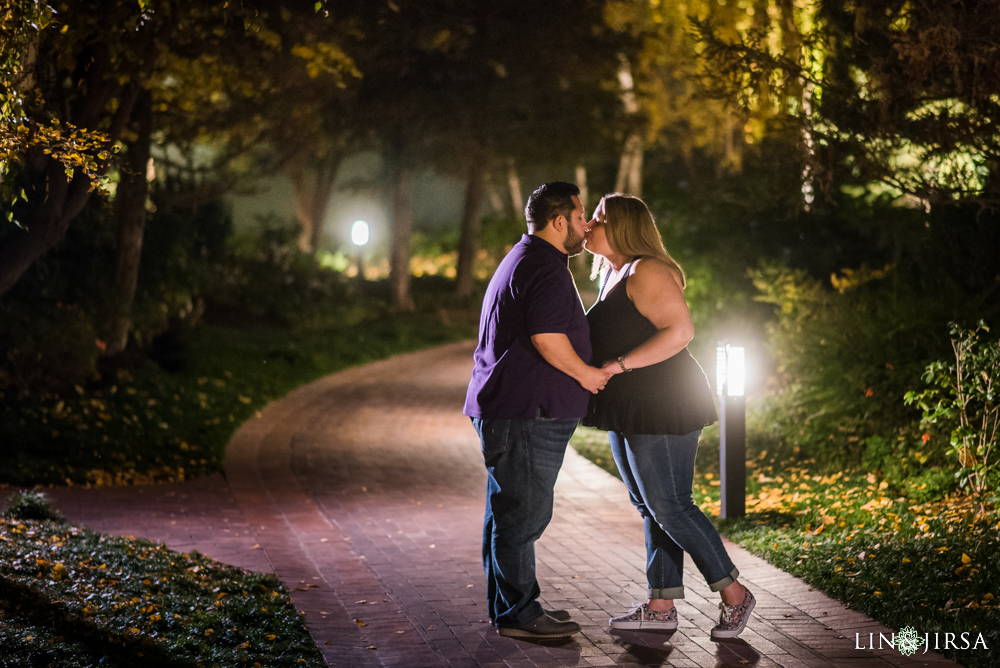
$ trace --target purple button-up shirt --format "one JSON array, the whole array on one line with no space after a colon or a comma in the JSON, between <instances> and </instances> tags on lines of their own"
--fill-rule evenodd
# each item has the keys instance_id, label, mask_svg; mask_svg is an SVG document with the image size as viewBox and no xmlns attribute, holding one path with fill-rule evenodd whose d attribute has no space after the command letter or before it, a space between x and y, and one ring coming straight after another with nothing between
<instances>
[{"instance_id":1,"label":"purple button-up shirt","mask_svg":"<svg viewBox=\"0 0 1000 668\"><path fill-rule=\"evenodd\" d=\"M479 326L479 342L474 355L474 367L463 412L470 417L499 419L578 418L586 415L590 393L571 377L547 363L530 340L532 335L546 333L566 334L575 351L588 364L591 356L589 328L580 297L567 264L568 256L541 238L524 234L520 241L501 262L491 280L484 299Z\"/></svg>"}]
</instances>

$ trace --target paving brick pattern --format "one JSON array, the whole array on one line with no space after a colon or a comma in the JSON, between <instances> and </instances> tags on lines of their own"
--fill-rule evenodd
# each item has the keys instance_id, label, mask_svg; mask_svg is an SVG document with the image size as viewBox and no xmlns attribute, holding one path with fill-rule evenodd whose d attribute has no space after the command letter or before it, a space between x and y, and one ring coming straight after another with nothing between
<instances>
[{"instance_id":1,"label":"paving brick pattern","mask_svg":"<svg viewBox=\"0 0 1000 668\"><path fill-rule=\"evenodd\" d=\"M642 525L620 482L569 450L557 484L554 519L537 546L539 578L545 607L569 609L584 631L566 640L533 642L499 637L487 621L480 543L486 476L474 430L460 411L471 366L471 344L462 343L394 358L323 378L272 404L238 431L227 450L226 474L184 484L114 490L52 490L57 504L71 519L103 531L147 536L181 550L197 549L223 561L276 574L284 581L330 666L541 667L637 665L704 667L728 666L857 667L956 665L930 653L907 658L890 648L872 651L855 649L855 636L891 632L730 543L725 544L758 602L747 630L736 641L712 642L708 634L718 617L718 596L711 593L689 561L686 572L687 598L678 602L680 627L672 633L608 632L607 619L645 597Z\"/></svg>"}]
</instances>

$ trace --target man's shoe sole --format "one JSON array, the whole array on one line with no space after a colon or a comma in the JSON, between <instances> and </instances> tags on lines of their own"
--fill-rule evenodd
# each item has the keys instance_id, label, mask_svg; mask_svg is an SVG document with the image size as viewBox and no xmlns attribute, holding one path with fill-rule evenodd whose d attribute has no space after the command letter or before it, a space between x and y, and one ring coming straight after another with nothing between
<instances>
[{"instance_id":1,"label":"man's shoe sole","mask_svg":"<svg viewBox=\"0 0 1000 668\"><path fill-rule=\"evenodd\" d=\"M756 603L756 599L753 599L750 606L746 612L746 615L741 626L733 630L717 631L713 629L710 635L712 639L729 639L737 637L745 628L750 618L750 614L754 608Z\"/></svg>"},{"instance_id":2,"label":"man's shoe sole","mask_svg":"<svg viewBox=\"0 0 1000 668\"><path fill-rule=\"evenodd\" d=\"M678 622L631 621L626 622L609 622L609 628L623 630L675 630L678 626Z\"/></svg>"},{"instance_id":3,"label":"man's shoe sole","mask_svg":"<svg viewBox=\"0 0 1000 668\"><path fill-rule=\"evenodd\" d=\"M498 634L505 637L524 638L530 638L543 639L568 637L580 631L581 629L563 632L543 633L537 633L518 628L506 628L502 627L498 629Z\"/></svg>"}]
</instances>

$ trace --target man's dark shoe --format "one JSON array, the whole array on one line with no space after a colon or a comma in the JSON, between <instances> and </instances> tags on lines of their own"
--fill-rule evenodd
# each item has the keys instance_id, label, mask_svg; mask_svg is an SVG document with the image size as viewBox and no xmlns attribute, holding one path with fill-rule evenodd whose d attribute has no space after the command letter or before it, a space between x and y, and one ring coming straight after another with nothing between
<instances>
[{"instance_id":1,"label":"man's dark shoe","mask_svg":"<svg viewBox=\"0 0 1000 668\"><path fill-rule=\"evenodd\" d=\"M565 610L547 610L543 609L543 613L558 621L564 622L571 620L571 614ZM491 625L496 626L496 622L492 617L489 621Z\"/></svg>"},{"instance_id":2,"label":"man's dark shoe","mask_svg":"<svg viewBox=\"0 0 1000 668\"><path fill-rule=\"evenodd\" d=\"M502 627L498 628L499 635L507 637L524 638L557 638L566 637L582 630L578 623L570 621L559 621L544 613L540 617L527 624L517 627Z\"/></svg>"}]
</instances>

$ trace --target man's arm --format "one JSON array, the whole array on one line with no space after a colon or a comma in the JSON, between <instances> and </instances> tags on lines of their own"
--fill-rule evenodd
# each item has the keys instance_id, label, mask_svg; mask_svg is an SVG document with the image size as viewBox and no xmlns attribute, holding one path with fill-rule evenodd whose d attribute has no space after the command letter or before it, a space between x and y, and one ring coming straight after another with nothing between
<instances>
[{"instance_id":1,"label":"man's arm","mask_svg":"<svg viewBox=\"0 0 1000 668\"><path fill-rule=\"evenodd\" d=\"M586 364L575 351L567 335L560 333L542 333L531 336L532 343L547 362L557 369L565 373L579 382L582 387L595 394L605 386L609 375L600 369Z\"/></svg>"}]
</instances>

